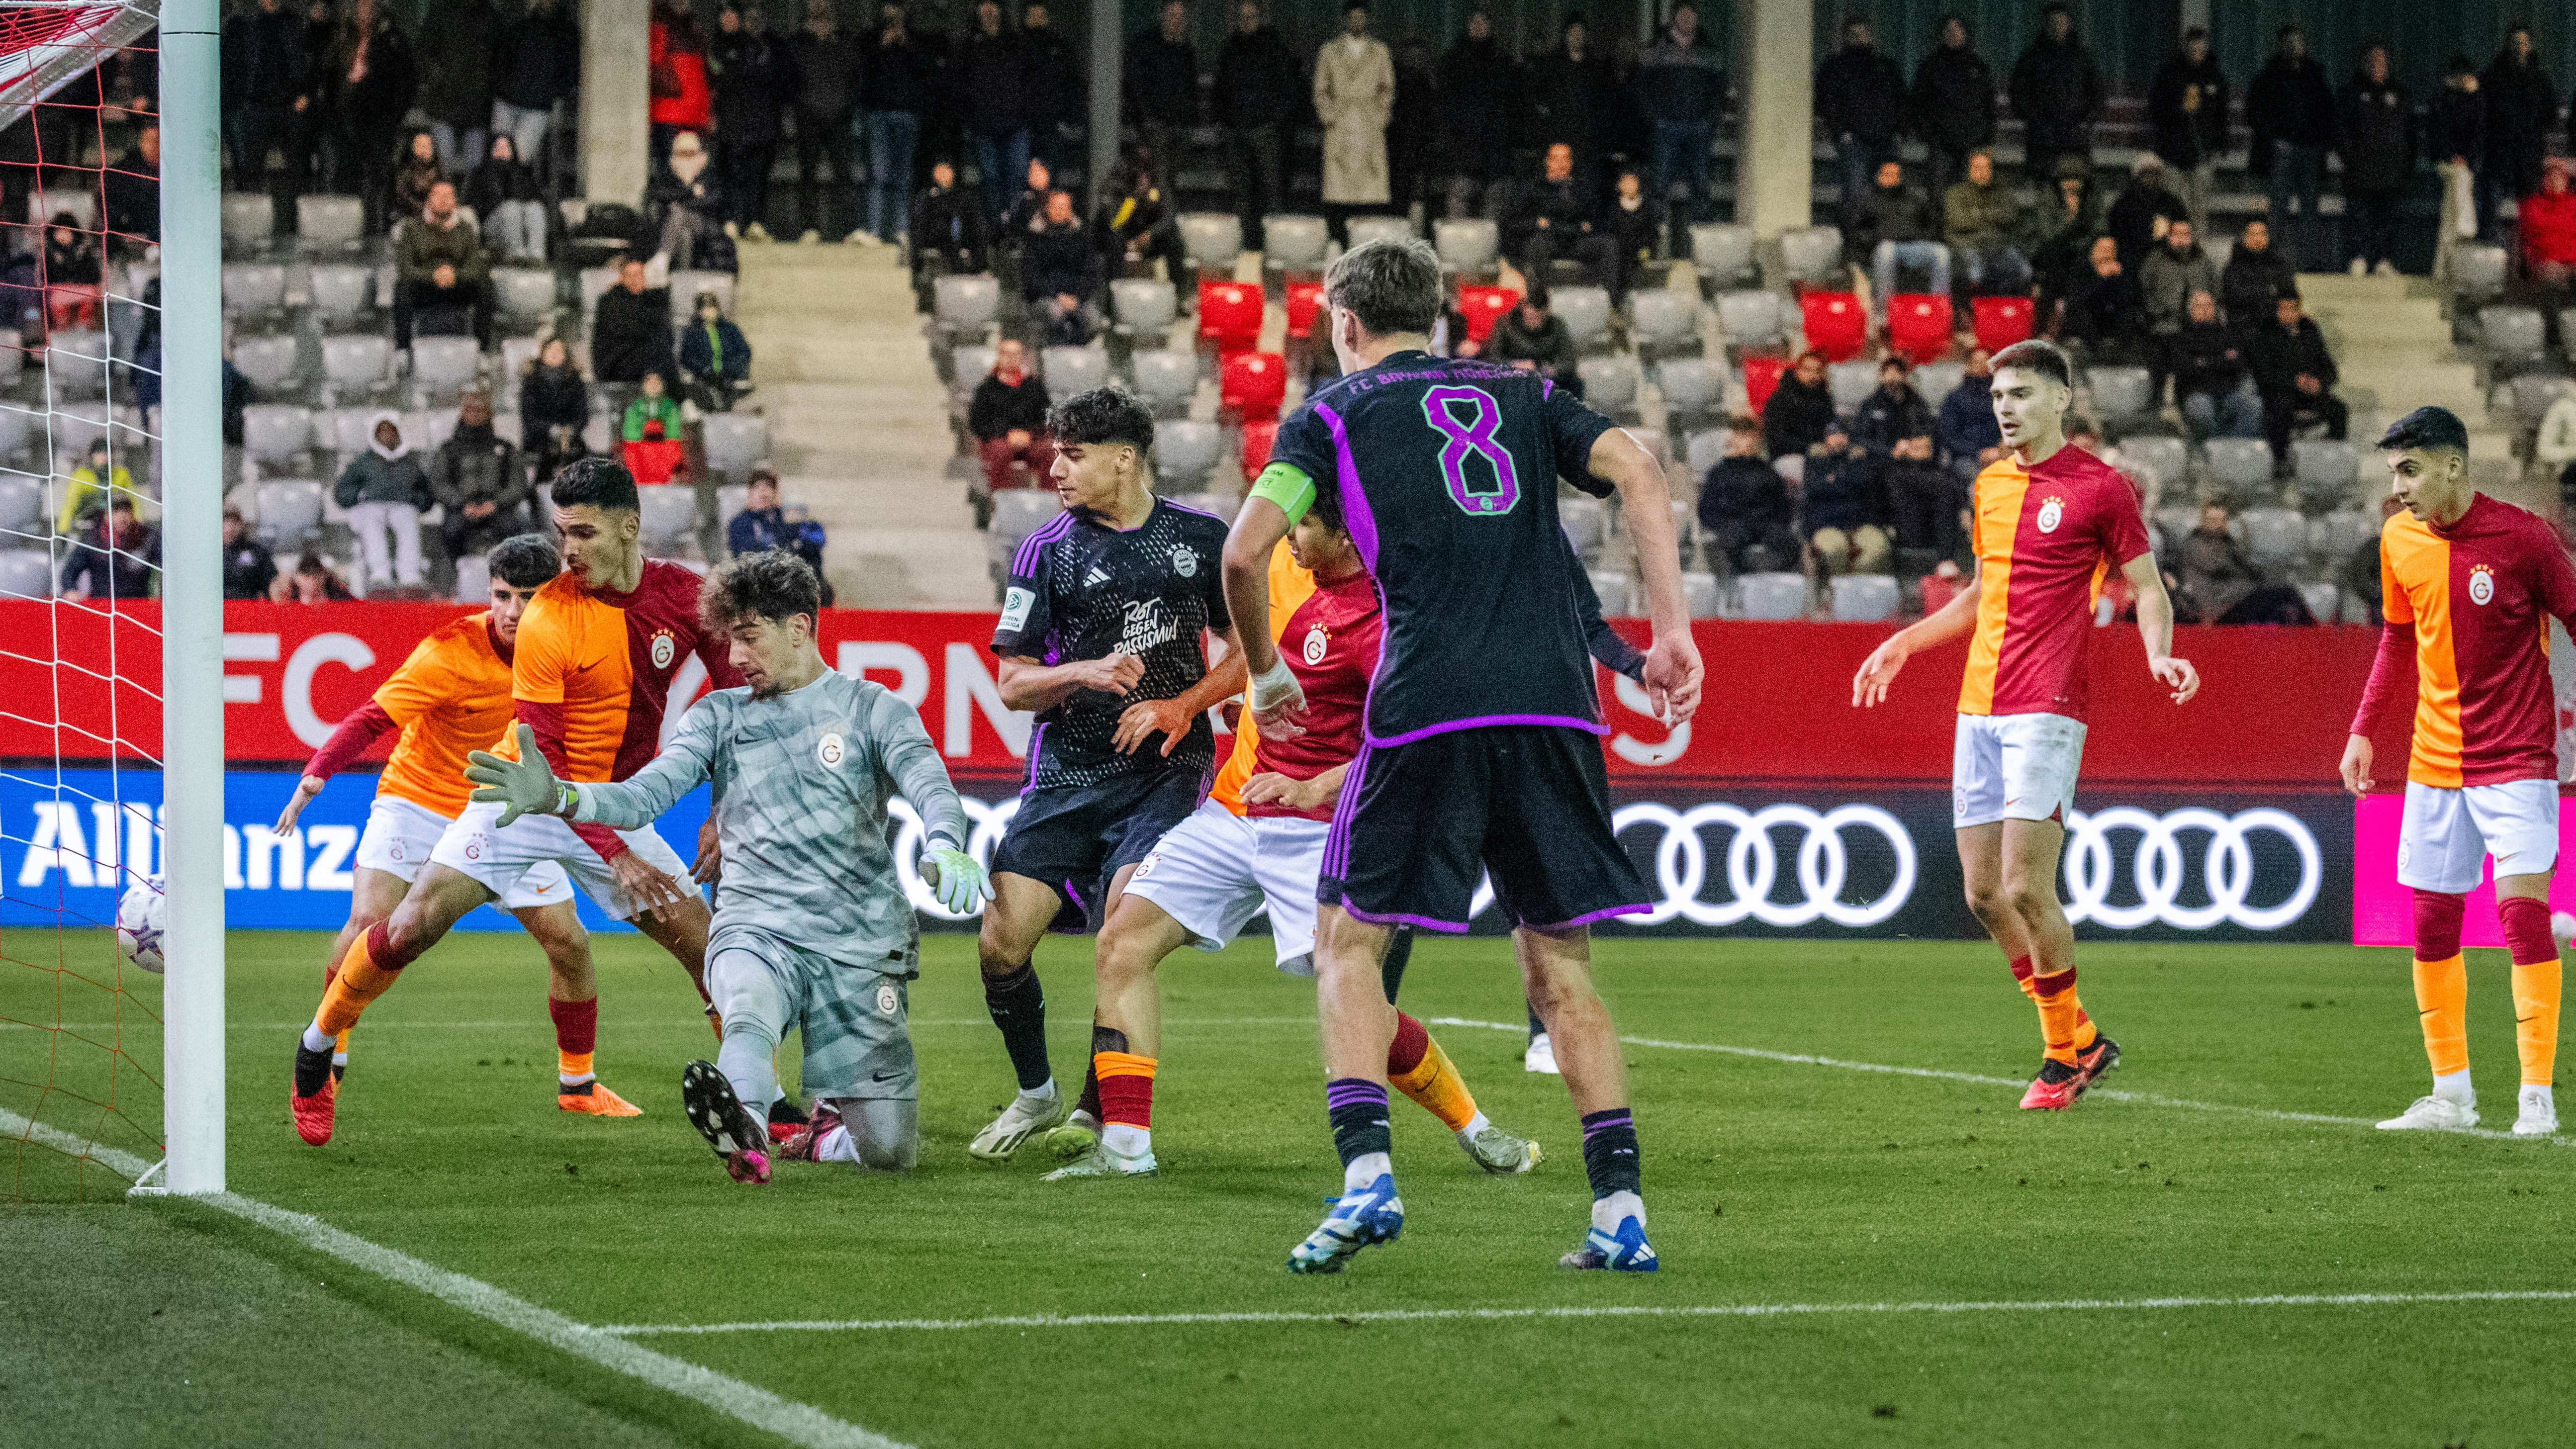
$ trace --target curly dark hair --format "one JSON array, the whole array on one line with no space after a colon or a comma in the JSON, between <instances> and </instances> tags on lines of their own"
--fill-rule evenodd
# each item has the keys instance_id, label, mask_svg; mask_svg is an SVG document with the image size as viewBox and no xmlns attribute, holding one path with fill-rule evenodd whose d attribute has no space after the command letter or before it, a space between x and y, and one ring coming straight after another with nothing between
<instances>
[{"instance_id":1,"label":"curly dark hair","mask_svg":"<svg viewBox=\"0 0 2576 1449\"><path fill-rule=\"evenodd\" d=\"M518 589L537 589L561 572L560 554L552 541L539 533L526 533L505 539L490 550L487 559L491 575Z\"/></svg>"},{"instance_id":2,"label":"curly dark hair","mask_svg":"<svg viewBox=\"0 0 2576 1449\"><path fill-rule=\"evenodd\" d=\"M641 511L637 485L631 473L620 463L605 455L589 455L574 460L557 471L551 485L551 503L557 509L589 504L605 511Z\"/></svg>"},{"instance_id":3,"label":"curly dark hair","mask_svg":"<svg viewBox=\"0 0 2576 1449\"><path fill-rule=\"evenodd\" d=\"M814 571L800 556L779 549L739 555L714 568L702 586L700 608L702 621L711 632L726 633L737 623L749 619L775 621L802 614L819 620L823 586Z\"/></svg>"},{"instance_id":4,"label":"curly dark hair","mask_svg":"<svg viewBox=\"0 0 2576 1449\"><path fill-rule=\"evenodd\" d=\"M1142 453L1150 448L1154 435L1154 419L1151 410L1132 394L1112 384L1070 397L1049 410L1047 427L1056 444L1080 446L1122 443L1135 446Z\"/></svg>"}]
</instances>

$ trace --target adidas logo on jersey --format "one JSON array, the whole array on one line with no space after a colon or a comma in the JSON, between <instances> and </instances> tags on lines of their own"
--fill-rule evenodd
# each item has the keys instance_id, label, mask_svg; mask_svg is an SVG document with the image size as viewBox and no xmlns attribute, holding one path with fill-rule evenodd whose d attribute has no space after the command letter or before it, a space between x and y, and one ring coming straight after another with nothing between
<instances>
[{"instance_id":1,"label":"adidas logo on jersey","mask_svg":"<svg viewBox=\"0 0 2576 1449\"><path fill-rule=\"evenodd\" d=\"M1109 583L1109 577L1100 567L1094 566L1083 580L1083 587L1093 587Z\"/></svg>"}]
</instances>

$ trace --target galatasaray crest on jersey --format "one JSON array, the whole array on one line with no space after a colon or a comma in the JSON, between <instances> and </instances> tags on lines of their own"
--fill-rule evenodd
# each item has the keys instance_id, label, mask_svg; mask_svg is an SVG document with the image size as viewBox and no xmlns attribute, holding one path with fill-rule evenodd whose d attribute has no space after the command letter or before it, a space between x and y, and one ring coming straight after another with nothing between
<instances>
[{"instance_id":1,"label":"galatasaray crest on jersey","mask_svg":"<svg viewBox=\"0 0 2576 1449\"><path fill-rule=\"evenodd\" d=\"M674 636L668 629L656 633L653 638L650 655L653 664L656 669L668 668L677 654L677 644Z\"/></svg>"},{"instance_id":2,"label":"galatasaray crest on jersey","mask_svg":"<svg viewBox=\"0 0 2576 1449\"><path fill-rule=\"evenodd\" d=\"M1304 641L1302 651L1305 662L1310 666L1321 665L1328 648L1329 636L1319 623L1311 628Z\"/></svg>"},{"instance_id":3,"label":"galatasaray crest on jersey","mask_svg":"<svg viewBox=\"0 0 2576 1449\"><path fill-rule=\"evenodd\" d=\"M2482 606L2491 602L2495 593L2494 573L2491 567L2481 564L2472 569L2469 581L2468 593L2472 602Z\"/></svg>"},{"instance_id":4,"label":"galatasaray crest on jersey","mask_svg":"<svg viewBox=\"0 0 2576 1449\"><path fill-rule=\"evenodd\" d=\"M818 744L818 758L824 766L837 769L844 758L844 740L838 732L826 732Z\"/></svg>"},{"instance_id":5,"label":"galatasaray crest on jersey","mask_svg":"<svg viewBox=\"0 0 2576 1449\"><path fill-rule=\"evenodd\" d=\"M2046 498L2036 516L2035 525L2039 532L2046 534L2055 532L2062 522L2064 509L2063 500L2054 496Z\"/></svg>"}]
</instances>

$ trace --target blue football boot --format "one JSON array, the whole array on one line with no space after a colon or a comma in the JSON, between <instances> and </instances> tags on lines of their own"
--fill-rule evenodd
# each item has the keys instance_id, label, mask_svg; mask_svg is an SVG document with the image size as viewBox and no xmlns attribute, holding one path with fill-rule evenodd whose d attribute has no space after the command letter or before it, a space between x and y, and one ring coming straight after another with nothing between
<instances>
[{"instance_id":1,"label":"blue football boot","mask_svg":"<svg viewBox=\"0 0 2576 1449\"><path fill-rule=\"evenodd\" d=\"M1560 1258L1560 1266L1584 1270L1607 1270L1623 1272L1655 1272L1659 1266L1656 1253L1646 1240L1639 1218L1630 1215L1620 1221L1614 1234L1595 1227L1590 1229L1582 1246Z\"/></svg>"},{"instance_id":2,"label":"blue football boot","mask_svg":"<svg viewBox=\"0 0 2576 1449\"><path fill-rule=\"evenodd\" d=\"M1366 1188L1347 1191L1332 1201L1321 1225L1290 1252L1289 1271L1301 1274L1335 1273L1363 1247L1396 1240L1403 1226L1403 1208L1390 1173L1382 1173Z\"/></svg>"}]
</instances>

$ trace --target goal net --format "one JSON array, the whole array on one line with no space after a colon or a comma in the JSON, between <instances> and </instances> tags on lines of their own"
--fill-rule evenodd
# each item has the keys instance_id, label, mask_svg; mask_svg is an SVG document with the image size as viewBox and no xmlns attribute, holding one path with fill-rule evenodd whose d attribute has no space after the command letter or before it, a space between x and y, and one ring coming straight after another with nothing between
<instances>
[{"instance_id":1,"label":"goal net","mask_svg":"<svg viewBox=\"0 0 2576 1449\"><path fill-rule=\"evenodd\" d=\"M0 1199L98 1197L124 1191L133 1163L163 1156L163 981L129 961L113 929L121 895L162 870L164 454L161 445L160 170L153 136L160 109L158 6L34 4L0 8L0 757L0 1091Z\"/></svg>"}]
</instances>

